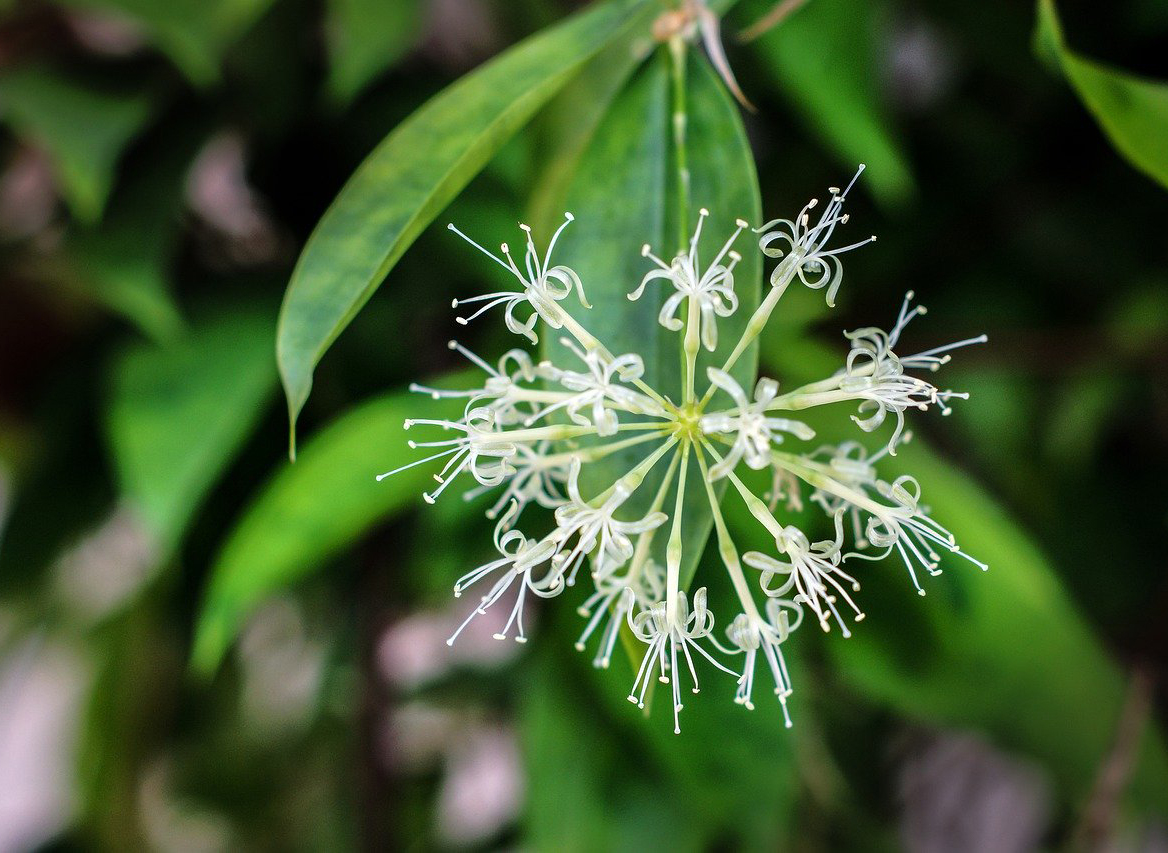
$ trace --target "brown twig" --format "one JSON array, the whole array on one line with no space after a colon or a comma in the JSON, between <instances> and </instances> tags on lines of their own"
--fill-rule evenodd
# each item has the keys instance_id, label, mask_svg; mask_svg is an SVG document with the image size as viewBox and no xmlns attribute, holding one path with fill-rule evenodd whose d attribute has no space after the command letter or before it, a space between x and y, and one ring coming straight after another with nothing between
<instances>
[{"instance_id":1,"label":"brown twig","mask_svg":"<svg viewBox=\"0 0 1168 853\"><path fill-rule=\"evenodd\" d=\"M1132 671L1123 707L1117 725L1113 744L1100 766L1095 782L1079 823L1071 839L1070 849L1080 851L1101 850L1111 838L1121 799L1134 770L1143 733L1151 713L1154 678L1150 669L1138 665Z\"/></svg>"},{"instance_id":2,"label":"brown twig","mask_svg":"<svg viewBox=\"0 0 1168 853\"><path fill-rule=\"evenodd\" d=\"M751 42L780 24L807 2L807 0L781 0L774 8L755 23L744 30L739 34L739 40L743 42Z\"/></svg>"}]
</instances>

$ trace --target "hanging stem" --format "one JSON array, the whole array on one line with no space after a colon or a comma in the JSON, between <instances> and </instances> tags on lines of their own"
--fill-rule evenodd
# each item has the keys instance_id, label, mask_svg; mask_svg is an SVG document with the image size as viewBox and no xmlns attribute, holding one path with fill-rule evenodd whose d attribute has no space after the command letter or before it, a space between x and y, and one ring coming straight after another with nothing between
<instances>
[{"instance_id":1,"label":"hanging stem","mask_svg":"<svg viewBox=\"0 0 1168 853\"><path fill-rule=\"evenodd\" d=\"M687 152L687 124L686 65L687 45L681 35L675 35L668 41L671 60L673 102L672 122L675 168L677 176L678 254L686 253L689 231L688 217L689 213L690 177Z\"/></svg>"},{"instance_id":2,"label":"hanging stem","mask_svg":"<svg viewBox=\"0 0 1168 853\"><path fill-rule=\"evenodd\" d=\"M737 361L762 332L779 301L795 274L793 270L777 280L773 280L771 289L750 318L740 340L721 367L723 371L728 373ZM701 407L707 405L717 388L711 384L701 401Z\"/></svg>"},{"instance_id":3,"label":"hanging stem","mask_svg":"<svg viewBox=\"0 0 1168 853\"><path fill-rule=\"evenodd\" d=\"M687 480L688 462L691 442L686 441L682 447L674 514L670 536L666 547L667 587L666 609L667 617L672 620L677 616L677 608L680 585L680 567L682 555L682 518Z\"/></svg>"},{"instance_id":4,"label":"hanging stem","mask_svg":"<svg viewBox=\"0 0 1168 853\"><path fill-rule=\"evenodd\" d=\"M634 552L627 577L627 582L631 587L638 579L641 571L650 554L650 550L656 531L660 528L653 528L640 534ZM661 485L648 510L648 514L659 512L664 504L665 499L674 479L681 456L676 453L671 461Z\"/></svg>"},{"instance_id":5,"label":"hanging stem","mask_svg":"<svg viewBox=\"0 0 1168 853\"><path fill-rule=\"evenodd\" d=\"M703 448L708 449L708 442L702 441L700 446L694 450L700 467L715 526L719 552L745 614L757 623L763 621L755 603L741 566L739 556L721 511L720 502L710 479L708 466L704 457Z\"/></svg>"}]
</instances>

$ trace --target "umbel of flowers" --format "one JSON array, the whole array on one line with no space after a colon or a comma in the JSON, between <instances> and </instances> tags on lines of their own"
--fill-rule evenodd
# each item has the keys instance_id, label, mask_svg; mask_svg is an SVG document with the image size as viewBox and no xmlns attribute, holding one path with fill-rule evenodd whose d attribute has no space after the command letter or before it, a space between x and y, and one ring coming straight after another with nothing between
<instances>
[{"instance_id":1,"label":"umbel of flowers","mask_svg":"<svg viewBox=\"0 0 1168 853\"><path fill-rule=\"evenodd\" d=\"M453 643L468 623L507 597L511 612L497 638L525 642L523 611L532 597L553 598L579 582L589 584L578 649L595 644L595 666L608 667L623 623L645 647L628 699L642 708L653 677L670 686L676 731L684 681L697 693L696 655L737 679L735 701L752 709L756 672L763 671L790 725L786 703L793 690L781 647L807 617L850 636L849 622L864 619L853 595L861 588L845 562L898 557L921 596L921 572L937 575L942 554L955 554L984 569L985 565L961 551L951 534L928 514L913 476L882 480L876 466L906 438L905 410L940 407L962 394L938 389L927 377L950 359L949 350L986 340L983 336L907 356L897 352L900 335L913 318L926 312L908 293L892 329L863 328L845 334L851 348L841 368L828 378L781 393L777 382L764 377L748 392L729 373L763 329L792 283L824 291L831 306L842 282L841 255L876 238L830 249L835 232L849 220L842 211L848 189L831 188L826 205L813 200L792 220L776 219L758 228L758 250L775 261L767 292L721 367L696 376L699 350L717 348L719 321L738 311L733 272L740 256L733 248L749 225L741 219L716 256L703 265L697 248L707 213L703 209L687 251L666 260L643 248L650 269L628 298L638 300L652 284L670 289L657 319L676 335L684 363L681 399L673 400L645 380L643 359L636 353L614 353L562 304L576 300L586 310L585 285L572 269L552 262L553 246L573 218L569 213L541 256L528 227L521 258L504 243L497 255L448 226L514 277L514 288L454 302L471 310L460 324L498 308L508 330L534 343L550 329L568 342L569 363L535 362L525 349L511 349L494 366L454 342L449 345L484 371L482 386L460 392L411 386L434 397L466 398L463 416L457 420L410 419L403 426L438 428L441 436L409 444L430 454L406 466L440 464L430 503L459 478L471 484L465 497L498 494L486 515L498 521L493 541L499 556L463 576L454 587L456 597L472 589L481 601L448 642ZM703 487L710 504L718 555L738 599L738 613L726 614L720 637L703 586L688 596L681 584L686 484ZM790 502L804 493L834 521L834 538L816 542L776 513L776 504L748 488L738 474L741 468L770 469ZM892 419L891 437L874 453L857 441L817 447L813 429L796 416L810 407L850 405L858 431L871 432ZM740 500L774 542L773 550L740 554L724 519L721 500ZM597 461L635 447L641 459L599 492L585 491L580 473ZM530 535L519 527L525 507L532 503L554 510L552 530ZM638 513L625 506L639 489L654 492ZM664 566L653 558L656 538L664 537ZM723 479L730 485L723 499L714 484Z\"/></svg>"}]
</instances>

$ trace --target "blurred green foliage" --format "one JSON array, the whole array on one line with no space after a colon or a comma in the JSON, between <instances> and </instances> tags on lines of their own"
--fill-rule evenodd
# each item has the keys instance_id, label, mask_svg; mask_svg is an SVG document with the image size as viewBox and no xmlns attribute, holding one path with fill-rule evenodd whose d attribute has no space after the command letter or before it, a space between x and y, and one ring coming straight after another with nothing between
<instances>
[{"instance_id":1,"label":"blurred green foliage","mask_svg":"<svg viewBox=\"0 0 1168 853\"><path fill-rule=\"evenodd\" d=\"M62 849L123 849L198 838L251 850L532 846L536 849L915 849L907 815L921 806L895 793L910 760L896 745L918 729L973 732L1013 759L1038 766L1054 804L1042 831L1050 847L1080 840L1117 741L1137 740L1106 833L1139 833L1168 811L1162 686L1132 734L1121 726L1132 671L1161 685L1168 670L1168 584L1159 547L1168 528L1162 481L1168 468L1168 250L1163 239L1168 164L1166 16L1150 4L1120 4L1106 16L1089 4L1053 4L811 1L750 44L734 37L774 3L724 3L727 52L757 114L738 113L696 52L690 60L692 178L719 217L787 215L864 160L871 201L852 214L881 241L849 258L841 308L826 317L820 293L792 293L761 345L761 369L789 385L840 357L838 330L890 319L903 291L913 287L933 310L911 333L924 344L988 331L991 345L959 359L948 379L974 396L943 424L926 417L898 463L919 476L934 512L991 570L950 564L921 600L896 565L876 565L860 597L870 616L850 639L801 633L793 650L795 728L764 702L750 715L711 688L687 705L685 735L675 737L658 707L646 721L623 698L633 676L624 660L599 673L570 648L579 629L570 606L541 610L539 630L518 659L448 658L439 640L423 674L406 677L385 662L393 636L450 618L448 586L484 555L490 528L457 500L420 508L425 467L378 484L373 476L410 460L400 421L436 405L403 389L451 373L449 299L488 288L496 271L431 221L449 218L498 244L522 217L546 230L569 208L579 221L563 243L613 334L655 336L654 305L623 300L640 243L668 244L678 230L664 76L648 33L658 2L268 0L31 0L10 5L0 23L0 105L6 171L0 176L0 647L12 658L47 641L73 651L85 697L67 767L80 799L41 834ZM449 798L476 735L516 731L525 792L477 835L459 835ZM286 460L287 419L277 401L277 348L290 409L305 439L297 463ZM502 341L475 328L477 352L499 352Z\"/></svg>"}]
</instances>

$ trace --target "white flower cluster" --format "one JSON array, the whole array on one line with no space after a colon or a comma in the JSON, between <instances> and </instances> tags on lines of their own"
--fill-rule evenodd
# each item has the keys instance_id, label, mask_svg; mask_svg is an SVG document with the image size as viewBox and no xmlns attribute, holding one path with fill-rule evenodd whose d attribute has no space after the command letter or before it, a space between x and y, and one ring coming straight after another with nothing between
<instances>
[{"instance_id":1,"label":"white flower cluster","mask_svg":"<svg viewBox=\"0 0 1168 853\"><path fill-rule=\"evenodd\" d=\"M954 553L985 569L960 550L949 532L929 516L914 478L880 479L875 465L906 439L903 414L965 396L940 389L908 370L936 371L956 347L985 340L984 336L905 357L894 351L904 327L925 309L911 306L910 292L890 333L869 327L846 334L852 347L842 368L829 378L780 394L777 381L760 379L751 397L730 372L764 327L791 282L824 289L831 305L843 279L840 254L870 241L830 250L827 242L848 219L842 210L848 190L833 188L819 220L812 222L813 201L793 220L775 220L758 229L760 252L779 261L769 276L770 288L721 367L706 370L707 388L697 390L697 352L717 350L718 322L739 310L733 272L741 257L732 248L747 226L743 220L704 270L698 256L704 209L688 249L666 262L644 247L654 266L628 298L639 299L654 281L671 288L658 317L661 326L678 334L684 369L681 398L677 401L647 384L641 355L613 353L562 306L574 293L585 310L584 284L571 268L551 265L552 247L572 218L569 214L541 258L527 226L523 264L517 263L505 243L497 256L449 226L516 278L516 288L456 302L478 305L463 323L501 305L507 329L536 343L541 326L562 332L573 364L536 363L524 349L510 350L493 366L453 342L449 345L486 372L482 386L461 392L412 387L438 397L465 397L464 415L459 420L409 420L404 426L432 425L454 436L415 444L435 452L411 465L442 461L430 503L464 472L473 482L465 497L499 491L487 517L498 518L494 542L499 556L470 572L455 584L455 595L478 586L486 590L468 622L509 595L511 613L498 637L524 642L523 610L530 597L553 598L586 577L591 589L579 610L586 621L577 648L596 640L595 666L608 667L623 624L646 648L628 699L642 707L654 676L671 687L676 730L684 677L698 691L696 656L737 678L735 701L750 708L760 652L785 716L792 687L781 647L810 611L825 631L834 623L849 637L848 622L864 619L852 596L861 586L841 565L847 560L899 556L921 595L918 569L937 574L942 553ZM719 556L739 601L720 640L704 587L688 595L681 582L687 491L708 497ZM834 403L854 404L858 428L873 432L892 414L896 425L880 450L871 455L857 442L810 448L815 432L794 414ZM753 492L736 473L743 462L748 469L773 471L775 499L782 490L791 506L801 506L803 489L834 523L835 538L813 542L802 530L779 519L776 505ZM718 481L730 483L725 500L739 499L775 541L773 551L739 553L725 521ZM585 491L580 474L598 461L635 447L641 459L599 492ZM554 511L551 531L532 539L518 529L522 512L532 503Z\"/></svg>"}]
</instances>

